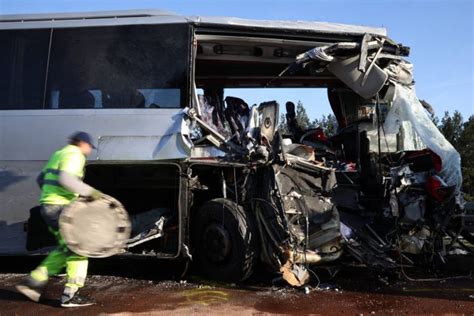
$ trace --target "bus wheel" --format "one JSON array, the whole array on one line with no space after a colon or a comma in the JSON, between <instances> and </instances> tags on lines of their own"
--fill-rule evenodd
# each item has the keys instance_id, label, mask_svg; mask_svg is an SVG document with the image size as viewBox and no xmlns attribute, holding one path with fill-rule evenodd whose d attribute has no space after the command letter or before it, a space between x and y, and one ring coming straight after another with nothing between
<instances>
[{"instance_id":1,"label":"bus wheel","mask_svg":"<svg viewBox=\"0 0 474 316\"><path fill-rule=\"evenodd\" d=\"M219 198L206 202L195 215L192 228L193 234L193 246L194 252L193 257L199 271L205 276L215 280L231 282L237 282L245 280L252 274L257 255L258 242L253 218L234 202L223 198Z\"/></svg>"}]
</instances>

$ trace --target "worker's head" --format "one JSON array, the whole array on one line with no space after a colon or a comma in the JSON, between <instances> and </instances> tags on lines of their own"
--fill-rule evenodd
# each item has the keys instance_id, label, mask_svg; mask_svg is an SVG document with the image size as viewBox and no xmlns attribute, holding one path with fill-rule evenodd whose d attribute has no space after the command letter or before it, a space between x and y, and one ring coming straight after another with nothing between
<instances>
[{"instance_id":1,"label":"worker's head","mask_svg":"<svg viewBox=\"0 0 474 316\"><path fill-rule=\"evenodd\" d=\"M71 135L69 144L73 145L78 147L85 156L88 156L93 151L91 150L97 148L94 146L93 139L91 135L85 132L77 132L72 135Z\"/></svg>"}]
</instances>

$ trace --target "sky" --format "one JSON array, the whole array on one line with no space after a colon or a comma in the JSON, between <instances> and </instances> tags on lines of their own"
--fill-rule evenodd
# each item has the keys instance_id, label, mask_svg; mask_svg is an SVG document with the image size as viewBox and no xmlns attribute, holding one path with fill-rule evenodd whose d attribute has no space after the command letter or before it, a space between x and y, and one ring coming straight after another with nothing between
<instances>
[{"instance_id":1,"label":"sky","mask_svg":"<svg viewBox=\"0 0 474 316\"><path fill-rule=\"evenodd\" d=\"M391 38L395 41L411 47L411 52L408 60L414 64L414 75L418 97L427 101L434 107L437 116L442 117L444 112L459 110L465 119L474 113L474 1L468 0L363 0L359 1L327 0L153 0L0 0L0 14L71 12L138 9L161 9L184 15L217 16L231 16L254 19L297 20L318 21L386 27ZM275 99L283 106L286 101L303 101L311 120L331 112L324 89L234 89L226 94L240 97L252 104Z\"/></svg>"}]
</instances>

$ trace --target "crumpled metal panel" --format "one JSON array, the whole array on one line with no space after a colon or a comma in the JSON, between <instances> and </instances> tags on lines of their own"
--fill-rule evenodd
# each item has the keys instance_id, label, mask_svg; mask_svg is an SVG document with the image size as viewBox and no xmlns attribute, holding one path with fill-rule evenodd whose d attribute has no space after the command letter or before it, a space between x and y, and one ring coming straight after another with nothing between
<instances>
[{"instance_id":1,"label":"crumpled metal panel","mask_svg":"<svg viewBox=\"0 0 474 316\"><path fill-rule=\"evenodd\" d=\"M274 141L273 140L278 123L279 104L275 101L265 102L260 104L258 108L260 120L260 131L262 139L266 139L270 144Z\"/></svg>"},{"instance_id":2,"label":"crumpled metal panel","mask_svg":"<svg viewBox=\"0 0 474 316\"><path fill-rule=\"evenodd\" d=\"M370 70L368 65L366 71L363 72L359 70L359 65L360 55L350 57L333 62L329 64L328 69L331 72L348 86L355 92L366 99L370 98L377 94L386 82L388 76L378 65L374 64L371 70ZM368 74L367 71L370 71Z\"/></svg>"},{"instance_id":3,"label":"crumpled metal panel","mask_svg":"<svg viewBox=\"0 0 474 316\"><path fill-rule=\"evenodd\" d=\"M438 155L442 161L442 167L440 175L447 184L456 186L456 190L459 192L462 181L461 164L460 155L453 146L449 143L429 117L416 95L414 87L405 86L395 82L395 94L392 107L390 110L384 123L384 129L386 133L397 133L400 129L400 127L410 123L414 134L421 139L423 145L421 148L427 147ZM405 145L409 148L419 148L414 145L406 142Z\"/></svg>"}]
</instances>

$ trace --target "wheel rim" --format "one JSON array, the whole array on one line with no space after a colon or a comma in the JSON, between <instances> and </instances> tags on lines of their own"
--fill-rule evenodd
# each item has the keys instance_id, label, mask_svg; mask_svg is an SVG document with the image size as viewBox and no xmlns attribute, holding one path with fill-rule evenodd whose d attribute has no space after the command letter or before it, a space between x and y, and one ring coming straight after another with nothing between
<instances>
[{"instance_id":1,"label":"wheel rim","mask_svg":"<svg viewBox=\"0 0 474 316\"><path fill-rule=\"evenodd\" d=\"M222 224L212 223L207 226L204 232L203 237L203 248L206 256L211 262L216 263L220 263L225 261L229 255L231 250L231 242L230 237L228 232Z\"/></svg>"}]
</instances>

